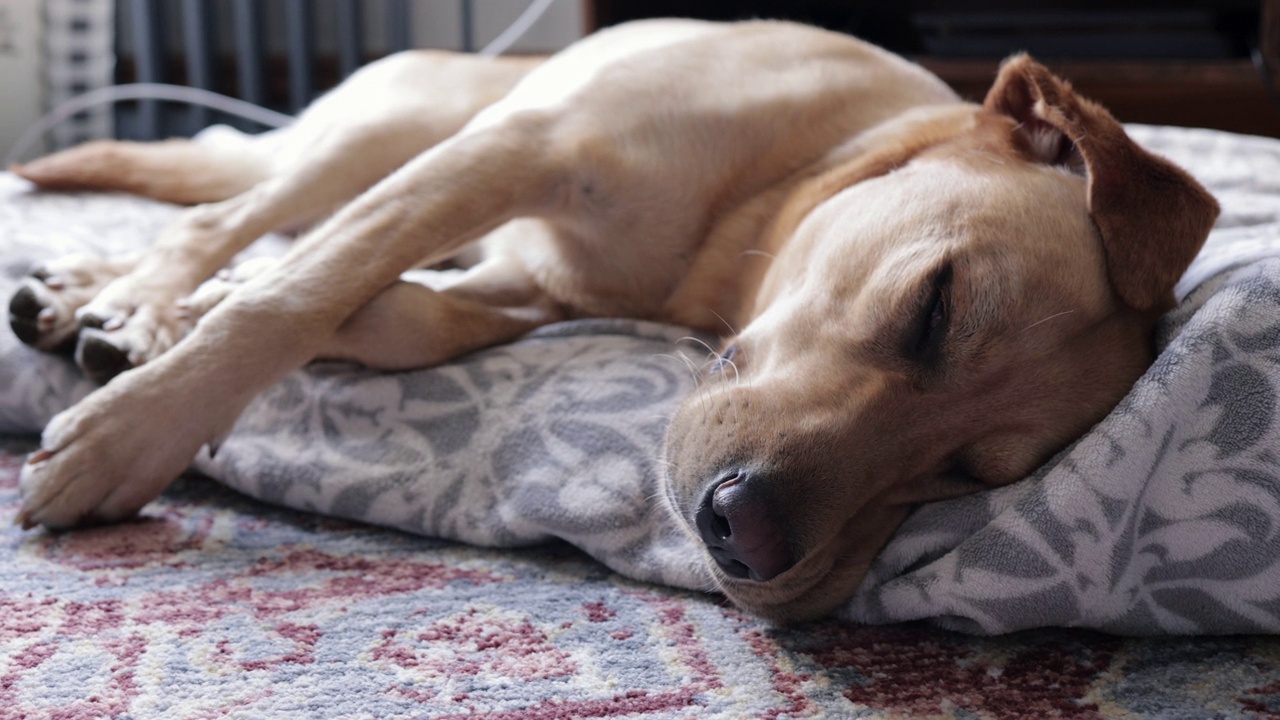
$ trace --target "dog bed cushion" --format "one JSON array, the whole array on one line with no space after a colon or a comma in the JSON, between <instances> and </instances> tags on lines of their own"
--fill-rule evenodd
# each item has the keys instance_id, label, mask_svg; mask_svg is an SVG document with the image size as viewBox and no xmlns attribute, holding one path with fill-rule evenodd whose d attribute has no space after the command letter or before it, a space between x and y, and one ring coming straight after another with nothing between
<instances>
[{"instance_id":1,"label":"dog bed cushion","mask_svg":"<svg viewBox=\"0 0 1280 720\"><path fill-rule=\"evenodd\" d=\"M1159 359L1113 413L1030 478L1009 487L918 508L896 533L840 616L869 624L919 619L970 632L997 633L1038 626L1079 626L1126 634L1280 632L1280 437L1276 385L1280 378L1280 141L1201 130L1133 126L1135 139L1186 167L1217 194L1225 210L1205 250L1178 287L1183 302L1158 327ZM712 588L698 548L656 501L664 425L694 381L680 353L700 364L705 354L682 328L625 320L589 320L546 327L513 344L479 352L440 368L382 375L344 364L320 363L294 373L253 402L214 458L202 452L194 467L217 480L268 502L486 546L516 546L559 540L570 542L618 572L639 579L689 588ZM174 215L174 207L112 195L35 193L14 177L0 174L0 295L6 297L37 261L73 251L119 252L140 248ZM0 433L34 434L56 413L93 390L67 360L34 352L0 330ZM284 241L268 237L255 251L280 252Z\"/></svg>"}]
</instances>

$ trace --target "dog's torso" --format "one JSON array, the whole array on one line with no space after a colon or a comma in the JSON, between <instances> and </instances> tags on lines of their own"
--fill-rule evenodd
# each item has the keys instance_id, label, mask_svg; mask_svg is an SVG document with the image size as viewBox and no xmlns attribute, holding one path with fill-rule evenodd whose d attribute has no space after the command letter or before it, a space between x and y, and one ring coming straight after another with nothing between
<instances>
[{"instance_id":1,"label":"dog's torso","mask_svg":"<svg viewBox=\"0 0 1280 720\"><path fill-rule=\"evenodd\" d=\"M658 319L716 331L724 330L720 318L740 323L764 264L748 252L762 249L772 220L800 181L831 153L869 129L917 107L958 102L953 92L933 76L898 57L847 36L789 23L763 22L730 25L666 20L637 23L603 31L534 69L508 96L480 113L465 133L522 113L549 113L557 119L554 139L572 165L571 178L542 217L544 233L527 224L493 236L488 249L520 257L547 292L574 316L625 316Z\"/></svg>"}]
</instances>

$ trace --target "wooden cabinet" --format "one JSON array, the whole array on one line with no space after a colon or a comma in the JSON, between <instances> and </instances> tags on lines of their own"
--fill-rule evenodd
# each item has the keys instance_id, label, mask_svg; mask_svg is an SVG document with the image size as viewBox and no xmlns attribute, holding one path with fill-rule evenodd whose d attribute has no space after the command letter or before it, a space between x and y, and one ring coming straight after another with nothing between
<instances>
[{"instance_id":1,"label":"wooden cabinet","mask_svg":"<svg viewBox=\"0 0 1280 720\"><path fill-rule=\"evenodd\" d=\"M1280 0L1205 2L1125 2L1092 0L1054 3L996 2L942 2L938 0L898 0L894 2L856 2L852 0L585 0L588 30L640 17L680 16L727 20L754 17L785 17L850 32L919 61L969 99L980 100L994 77L1000 58L1017 50L1029 50L1086 95L1110 108L1122 121L1204 127L1280 137Z\"/></svg>"}]
</instances>

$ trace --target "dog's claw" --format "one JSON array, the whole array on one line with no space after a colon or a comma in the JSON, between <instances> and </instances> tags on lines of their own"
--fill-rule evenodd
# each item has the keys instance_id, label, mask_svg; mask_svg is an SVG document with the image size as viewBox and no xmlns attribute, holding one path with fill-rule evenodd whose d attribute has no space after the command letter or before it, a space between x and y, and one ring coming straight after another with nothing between
<instances>
[{"instance_id":1,"label":"dog's claw","mask_svg":"<svg viewBox=\"0 0 1280 720\"><path fill-rule=\"evenodd\" d=\"M43 448L31 454L27 461L27 465L36 465L46 461L54 456L54 452Z\"/></svg>"}]
</instances>

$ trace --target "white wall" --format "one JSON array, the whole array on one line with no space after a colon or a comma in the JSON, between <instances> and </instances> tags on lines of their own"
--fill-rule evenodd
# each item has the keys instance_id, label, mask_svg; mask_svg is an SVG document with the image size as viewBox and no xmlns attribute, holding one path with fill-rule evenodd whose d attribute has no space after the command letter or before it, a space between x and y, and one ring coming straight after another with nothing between
<instances>
[{"instance_id":1,"label":"white wall","mask_svg":"<svg viewBox=\"0 0 1280 720\"><path fill-rule=\"evenodd\" d=\"M10 148L24 129L41 114L41 63L40 0L0 0L0 157Z\"/></svg>"}]
</instances>

